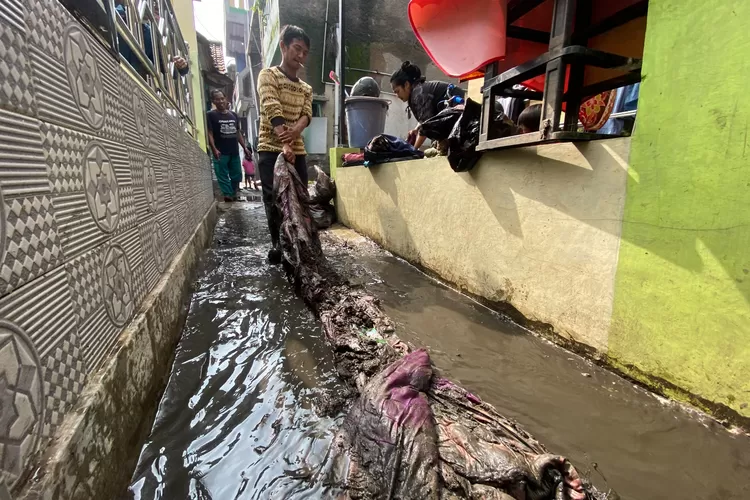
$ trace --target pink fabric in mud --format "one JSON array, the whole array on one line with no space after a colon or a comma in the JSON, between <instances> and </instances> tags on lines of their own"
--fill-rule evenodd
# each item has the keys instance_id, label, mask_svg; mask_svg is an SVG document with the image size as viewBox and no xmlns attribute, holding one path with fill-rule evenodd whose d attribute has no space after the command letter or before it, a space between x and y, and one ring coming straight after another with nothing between
<instances>
[{"instance_id":1,"label":"pink fabric in mud","mask_svg":"<svg viewBox=\"0 0 750 500\"><path fill-rule=\"evenodd\" d=\"M341 472L340 482L348 485L350 498L402 498L407 499L438 498L440 493L438 439L434 420L426 393L429 389L432 373L430 358L425 350L418 350L405 355L373 377L353 405L344 422L337 440L340 457L345 457L349 465ZM394 492L393 497L385 492Z\"/></svg>"},{"instance_id":2,"label":"pink fabric in mud","mask_svg":"<svg viewBox=\"0 0 750 500\"><path fill-rule=\"evenodd\" d=\"M395 363L384 371L385 383L383 390L386 396L383 402L383 409L386 416L399 425L415 427L427 424L431 416L429 405L421 393L425 392L428 388L432 372L429 356L425 350L418 350L404 356L399 362Z\"/></svg>"},{"instance_id":3,"label":"pink fabric in mud","mask_svg":"<svg viewBox=\"0 0 750 500\"><path fill-rule=\"evenodd\" d=\"M329 266L323 253L317 231L308 213L309 193L294 170L280 155L274 171L274 198L282 216L281 241L286 270L297 291L320 320L339 376L348 388L330 397L338 400L338 408L348 408L332 451L335 459L330 483L344 492L342 498L360 499L447 500L461 499L518 500L606 500L608 496L599 492L580 477L575 468L563 457L551 454L515 422L499 414L494 407L437 373L426 350L416 350L396 337L394 324L382 310L377 298L351 286Z\"/></svg>"}]
</instances>

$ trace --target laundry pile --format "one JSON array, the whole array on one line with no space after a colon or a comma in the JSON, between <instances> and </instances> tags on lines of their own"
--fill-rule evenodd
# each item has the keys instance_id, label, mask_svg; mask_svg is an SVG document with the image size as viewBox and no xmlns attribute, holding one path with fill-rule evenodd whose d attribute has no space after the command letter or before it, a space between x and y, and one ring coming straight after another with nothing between
<instances>
[{"instance_id":1,"label":"laundry pile","mask_svg":"<svg viewBox=\"0 0 750 500\"><path fill-rule=\"evenodd\" d=\"M308 188L309 199L308 204L309 210L317 229L325 229L331 226L336 220L336 213L335 208L331 203L336 194L336 189L335 184L327 174L319 167L315 165L316 179L313 185Z\"/></svg>"},{"instance_id":2,"label":"laundry pile","mask_svg":"<svg viewBox=\"0 0 750 500\"><path fill-rule=\"evenodd\" d=\"M322 251L316 227L307 209L308 192L293 167L280 156L274 171L274 196L282 215L281 239L285 267L298 292L322 323L326 338L333 351L338 374L349 388L345 404L349 411L336 438L333 483L352 499L606 500L607 495L598 492L579 476L575 468L562 456L551 454L531 436L478 397L441 376L425 350L415 350L396 336L393 323L382 310L377 299L351 286L328 265Z\"/></svg>"}]
</instances>

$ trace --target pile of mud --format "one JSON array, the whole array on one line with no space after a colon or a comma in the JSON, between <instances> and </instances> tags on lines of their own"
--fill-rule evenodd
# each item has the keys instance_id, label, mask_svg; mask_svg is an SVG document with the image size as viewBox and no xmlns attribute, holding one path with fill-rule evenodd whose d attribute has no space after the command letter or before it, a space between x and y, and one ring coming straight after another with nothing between
<instances>
[{"instance_id":1,"label":"pile of mud","mask_svg":"<svg viewBox=\"0 0 750 500\"><path fill-rule=\"evenodd\" d=\"M491 405L441 376L425 350L416 350L396 337L392 322L382 310L377 299L353 288L328 265L322 251L316 228L307 209L308 192L293 167L280 156L274 171L274 198L282 215L281 240L285 267L298 292L322 323L327 341L333 350L337 372L350 390L341 397L349 410L335 443L336 464L333 482L352 499L392 499L605 500L608 496L596 491L564 457L552 454L513 421L500 415Z\"/></svg>"}]
</instances>

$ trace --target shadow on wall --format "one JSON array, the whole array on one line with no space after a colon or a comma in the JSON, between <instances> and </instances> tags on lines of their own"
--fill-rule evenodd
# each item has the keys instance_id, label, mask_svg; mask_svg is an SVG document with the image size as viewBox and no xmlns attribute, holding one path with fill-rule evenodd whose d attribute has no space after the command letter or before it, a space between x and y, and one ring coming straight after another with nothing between
<instances>
[{"instance_id":1,"label":"shadow on wall","mask_svg":"<svg viewBox=\"0 0 750 500\"><path fill-rule=\"evenodd\" d=\"M501 226L510 233L523 238L518 208L519 197L535 201L594 227L619 237L620 219L591 218L591 214L602 212L602 205L616 203L618 212L622 211L623 196L615 187L603 196L598 181L597 168L612 169L611 162L601 161L606 156L615 157L617 165L615 169L621 170L624 182L628 163L602 141L581 145L570 145L565 153L570 161L575 157L577 162L565 161L565 157L542 156L542 148L527 148L492 154L476 168L461 177L479 190ZM491 169L503 169L502 182L498 184L496 175ZM607 164L603 168L596 165ZM489 165L487 159L494 162Z\"/></svg>"},{"instance_id":2,"label":"shadow on wall","mask_svg":"<svg viewBox=\"0 0 750 500\"><path fill-rule=\"evenodd\" d=\"M726 238L730 233L747 248L750 244L750 235L742 224L730 227L673 226L642 220L623 220L626 181L639 184L639 173L628 167L627 149L612 141L604 140L581 144L568 144L558 147L523 148L487 154L477 167L469 173L456 174L468 186L479 191L500 226L509 235L522 239L529 237L522 230L524 219L534 212L525 212L519 207L529 200L550 208L552 214L548 224L562 223L572 218L637 246L646 254L655 255L667 262L695 273L702 273L707 266L699 252L701 245L709 250L746 300L750 302L750 264L745 264L726 252ZM398 234L406 240L397 242L401 255L416 255L416 246L408 223L399 210L398 169L390 164L370 169L370 174L381 190L390 196L392 207L379 207L381 224L393 225L384 234ZM512 295L511 288L508 283L491 283L497 279L488 276L483 279ZM644 205L658 206L659 199L638 201ZM630 237L629 227L638 227L637 240ZM603 213L614 214L606 217L596 216ZM446 197L455 194L446 191Z\"/></svg>"},{"instance_id":3,"label":"shadow on wall","mask_svg":"<svg viewBox=\"0 0 750 500\"><path fill-rule=\"evenodd\" d=\"M400 177L397 170L395 176L388 175L377 166L369 169L375 183L385 192L389 194L393 203L392 206L385 206L380 203L377 207L380 223L386 226L382 228L382 234L397 234L401 236L399 243L399 252L403 255L409 255L419 259L419 250L409 229L408 224L401 213L398 208L398 181Z\"/></svg>"},{"instance_id":4,"label":"shadow on wall","mask_svg":"<svg viewBox=\"0 0 750 500\"><path fill-rule=\"evenodd\" d=\"M596 187L597 169L609 168L609 162L601 161L604 156L613 156L624 171L629 169L630 182L640 183L638 173L628 166L628 159L619 157L605 141L596 141L574 146L585 161L586 169L568 161L540 156L539 148L525 148L493 155L499 165L488 165L485 161L467 175L461 175L464 181L480 190L499 223L505 230L519 238L523 237L517 204L517 196L532 199L598 229L619 237L673 264L698 274L705 270L705 264L698 250L701 245L707 248L720 264L726 274L733 279L736 287L750 304L750 262L738 262L733 254L726 254L727 238L732 232L744 249L750 247L750 231L745 230L750 224L741 224L725 227L677 226L649 222L644 220L606 219L591 216L601 212L603 204L618 203L620 214L624 209L624 199L601 198ZM488 181L489 169L502 168L508 172L506 185ZM632 240L626 226L638 226L638 241ZM658 211L659 199L640 201L642 208L651 205ZM545 166L543 171L527 169L530 163Z\"/></svg>"},{"instance_id":5,"label":"shadow on wall","mask_svg":"<svg viewBox=\"0 0 750 500\"><path fill-rule=\"evenodd\" d=\"M401 177L398 169L393 169L388 165L369 167L368 172L381 191L389 195L392 204L378 204L377 211L378 215L377 219L381 225L380 231L369 236L376 240L382 235L398 235L398 238L390 239L388 243L378 240L380 246L393 248L396 253L406 256L416 265L423 266L424 261L422 253L424 249L417 245L407 222L399 209L399 184ZM511 301L515 293L524 293L515 287L506 279L499 279L497 275L484 272L479 272L473 276L473 281L483 283L485 288L496 291L495 297L487 297L494 307ZM394 269L386 266L382 271L388 275L387 282L409 289L414 289L421 282L413 276L404 276L398 273L392 275ZM476 320L470 315L466 316L465 304L458 304L451 300L444 299L439 302L449 309L458 312L481 326L486 326L482 321ZM395 309L407 313L422 312L425 304L433 304L435 301L426 301L416 309L414 304L395 301L390 305ZM506 312L520 320L517 310L511 307ZM505 333L523 334L523 330L510 328ZM436 290L445 291L430 286L429 290L434 294ZM464 286L460 281L454 284L460 288ZM433 271L423 268L429 274ZM484 297L478 300L485 301ZM475 182L469 178L470 183Z\"/></svg>"}]
</instances>

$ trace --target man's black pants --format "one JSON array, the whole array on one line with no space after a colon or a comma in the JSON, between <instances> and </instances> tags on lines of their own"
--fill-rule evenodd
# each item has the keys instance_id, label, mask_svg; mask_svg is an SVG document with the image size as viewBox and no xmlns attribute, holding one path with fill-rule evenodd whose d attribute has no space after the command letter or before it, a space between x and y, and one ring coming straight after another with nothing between
<instances>
[{"instance_id":1,"label":"man's black pants","mask_svg":"<svg viewBox=\"0 0 750 500\"><path fill-rule=\"evenodd\" d=\"M279 245L279 233L281 222L281 215L276 208L273 198L273 177L275 164L280 153L264 152L259 152L258 168L262 187L262 196L264 204L273 246ZM297 155L295 161L295 168L304 185L307 186L308 180L308 175L305 155Z\"/></svg>"}]
</instances>

